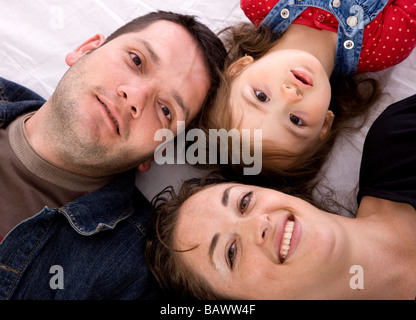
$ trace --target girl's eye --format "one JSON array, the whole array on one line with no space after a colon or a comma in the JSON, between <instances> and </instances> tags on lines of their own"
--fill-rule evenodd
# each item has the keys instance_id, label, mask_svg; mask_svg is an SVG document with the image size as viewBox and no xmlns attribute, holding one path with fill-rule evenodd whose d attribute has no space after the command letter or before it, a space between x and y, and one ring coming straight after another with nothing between
<instances>
[{"instance_id":1,"label":"girl's eye","mask_svg":"<svg viewBox=\"0 0 416 320\"><path fill-rule=\"evenodd\" d=\"M233 269L237 253L237 246L235 240L230 246L228 249L227 256L228 263L231 269Z\"/></svg>"},{"instance_id":2,"label":"girl's eye","mask_svg":"<svg viewBox=\"0 0 416 320\"><path fill-rule=\"evenodd\" d=\"M270 101L269 97L263 92L259 90L255 90L254 93L257 99L262 102L266 102Z\"/></svg>"},{"instance_id":3,"label":"girl's eye","mask_svg":"<svg viewBox=\"0 0 416 320\"><path fill-rule=\"evenodd\" d=\"M239 208L241 213L244 213L248 206L249 206L252 194L252 191L250 191L242 197L239 204Z\"/></svg>"},{"instance_id":4,"label":"girl's eye","mask_svg":"<svg viewBox=\"0 0 416 320\"><path fill-rule=\"evenodd\" d=\"M141 59L135 54L133 53L131 53L130 56L133 62L136 66L140 67L142 63Z\"/></svg>"},{"instance_id":5,"label":"girl's eye","mask_svg":"<svg viewBox=\"0 0 416 320\"><path fill-rule=\"evenodd\" d=\"M302 120L298 117L292 114L290 114L290 121L294 124L298 126L305 126L305 125Z\"/></svg>"},{"instance_id":6,"label":"girl's eye","mask_svg":"<svg viewBox=\"0 0 416 320\"><path fill-rule=\"evenodd\" d=\"M170 121L172 120L172 117L170 109L164 105L161 105L161 109L165 117Z\"/></svg>"}]
</instances>

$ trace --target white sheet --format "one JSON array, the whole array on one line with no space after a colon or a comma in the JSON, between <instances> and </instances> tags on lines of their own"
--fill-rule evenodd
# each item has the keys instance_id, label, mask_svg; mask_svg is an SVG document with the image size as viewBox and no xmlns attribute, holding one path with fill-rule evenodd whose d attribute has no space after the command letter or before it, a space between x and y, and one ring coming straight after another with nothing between
<instances>
[{"instance_id":1,"label":"white sheet","mask_svg":"<svg viewBox=\"0 0 416 320\"><path fill-rule=\"evenodd\" d=\"M60 1L54 0L24 1L3 0L0 12L0 76L27 86L45 98L49 97L59 80L67 69L64 59L65 55L96 33L102 33L107 36L118 27L136 17L156 9L176 11L196 15L213 30L217 31L230 24L247 19L239 8L239 0L184 0L180 1L166 0L104 0ZM331 187L342 204L354 211L361 151L363 142L370 123L359 132L351 136L341 136L325 169L327 180L322 183ZM374 106L373 119L389 104L416 93L416 51L402 64L379 73L385 84L385 96ZM158 165L154 164L150 172L137 174L137 186L149 200L164 187L171 184L178 186L182 180L202 173L189 165ZM343 215L348 215L348 211L340 211Z\"/></svg>"}]
</instances>

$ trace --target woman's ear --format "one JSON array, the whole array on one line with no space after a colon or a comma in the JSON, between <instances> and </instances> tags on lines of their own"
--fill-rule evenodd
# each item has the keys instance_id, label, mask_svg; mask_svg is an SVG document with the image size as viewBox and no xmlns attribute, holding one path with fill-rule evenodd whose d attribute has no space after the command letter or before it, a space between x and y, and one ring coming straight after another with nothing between
<instances>
[{"instance_id":1,"label":"woman's ear","mask_svg":"<svg viewBox=\"0 0 416 320\"><path fill-rule=\"evenodd\" d=\"M254 62L254 58L252 56L246 55L245 56L239 59L230 65L227 70L227 74L230 76L234 76L239 73L247 66Z\"/></svg>"},{"instance_id":2,"label":"woman's ear","mask_svg":"<svg viewBox=\"0 0 416 320\"><path fill-rule=\"evenodd\" d=\"M86 53L98 48L99 47L105 42L105 38L103 34L96 34L96 35L87 40L73 51L66 55L65 61L68 66L72 66L78 59Z\"/></svg>"},{"instance_id":3,"label":"woman's ear","mask_svg":"<svg viewBox=\"0 0 416 320\"><path fill-rule=\"evenodd\" d=\"M321 141L325 139L329 134L335 117L334 113L330 110L328 110L326 116L325 115L325 120L319 136L320 140Z\"/></svg>"}]
</instances>

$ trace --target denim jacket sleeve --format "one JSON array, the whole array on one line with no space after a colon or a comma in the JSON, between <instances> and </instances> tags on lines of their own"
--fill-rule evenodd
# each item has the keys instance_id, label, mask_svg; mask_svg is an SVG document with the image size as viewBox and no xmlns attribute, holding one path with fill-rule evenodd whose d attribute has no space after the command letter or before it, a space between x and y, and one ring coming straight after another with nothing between
<instances>
[{"instance_id":1,"label":"denim jacket sleeve","mask_svg":"<svg viewBox=\"0 0 416 320\"><path fill-rule=\"evenodd\" d=\"M0 128L6 126L9 122L13 120L20 115L38 109L46 102L42 97L30 90L20 85L13 82L0 77Z\"/></svg>"}]
</instances>

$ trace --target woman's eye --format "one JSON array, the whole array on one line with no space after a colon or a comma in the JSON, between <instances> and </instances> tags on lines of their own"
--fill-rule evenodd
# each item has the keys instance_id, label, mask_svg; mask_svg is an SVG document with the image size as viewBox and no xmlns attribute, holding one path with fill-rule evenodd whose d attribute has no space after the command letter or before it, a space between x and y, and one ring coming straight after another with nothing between
<instances>
[{"instance_id":1,"label":"woman's eye","mask_svg":"<svg viewBox=\"0 0 416 320\"><path fill-rule=\"evenodd\" d=\"M237 252L237 248L235 240L230 246L228 249L227 256L228 262L231 269L233 269L236 257Z\"/></svg>"},{"instance_id":2,"label":"woman's eye","mask_svg":"<svg viewBox=\"0 0 416 320\"><path fill-rule=\"evenodd\" d=\"M168 120L172 120L172 117L170 109L164 105L163 106L162 104L161 109L164 115Z\"/></svg>"},{"instance_id":3,"label":"woman's eye","mask_svg":"<svg viewBox=\"0 0 416 320\"><path fill-rule=\"evenodd\" d=\"M141 59L135 54L133 53L131 53L130 56L133 62L136 66L140 67L142 63Z\"/></svg>"},{"instance_id":4,"label":"woman's eye","mask_svg":"<svg viewBox=\"0 0 416 320\"><path fill-rule=\"evenodd\" d=\"M298 126L303 126L305 125L302 120L298 117L292 114L290 114L290 121L294 124Z\"/></svg>"},{"instance_id":5,"label":"woman's eye","mask_svg":"<svg viewBox=\"0 0 416 320\"><path fill-rule=\"evenodd\" d=\"M263 92L259 90L255 90L254 93L257 99L262 102L266 102L270 101L269 97Z\"/></svg>"},{"instance_id":6,"label":"woman's eye","mask_svg":"<svg viewBox=\"0 0 416 320\"><path fill-rule=\"evenodd\" d=\"M251 198L252 194L251 190L250 192L246 194L242 197L240 202L239 204L239 208L241 213L244 213L247 208L249 205Z\"/></svg>"}]
</instances>

